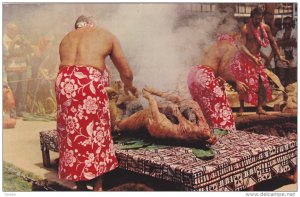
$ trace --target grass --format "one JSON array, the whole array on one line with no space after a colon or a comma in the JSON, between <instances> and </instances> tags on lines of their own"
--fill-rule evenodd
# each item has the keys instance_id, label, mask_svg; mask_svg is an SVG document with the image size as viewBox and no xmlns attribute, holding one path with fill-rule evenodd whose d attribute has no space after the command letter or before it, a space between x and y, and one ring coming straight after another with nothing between
<instances>
[{"instance_id":1,"label":"grass","mask_svg":"<svg viewBox=\"0 0 300 197\"><path fill-rule=\"evenodd\" d=\"M18 168L11 164L6 162L3 162L3 191L6 192L23 192L32 191L32 183L25 180L23 177L27 177L33 180L37 180L40 178L35 175L31 173Z\"/></svg>"}]
</instances>

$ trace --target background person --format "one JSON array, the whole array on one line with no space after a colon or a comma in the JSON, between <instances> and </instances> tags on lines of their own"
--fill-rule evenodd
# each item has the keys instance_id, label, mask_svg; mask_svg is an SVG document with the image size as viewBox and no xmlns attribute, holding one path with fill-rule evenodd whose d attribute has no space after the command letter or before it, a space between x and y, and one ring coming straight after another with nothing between
<instances>
[{"instance_id":1,"label":"background person","mask_svg":"<svg viewBox=\"0 0 300 197\"><path fill-rule=\"evenodd\" d=\"M32 48L30 44L20 32L19 27L14 23L8 23L5 29L5 32L3 38L3 42L4 56L3 54L4 62L3 60L8 85L11 89L16 100L16 108L11 111L11 117L15 118L16 117L22 117L26 109L27 80L27 76L28 60L30 54L32 50Z\"/></svg>"},{"instance_id":2,"label":"background person","mask_svg":"<svg viewBox=\"0 0 300 197\"><path fill-rule=\"evenodd\" d=\"M283 27L285 28L277 32L276 37L278 45L280 46L283 53L282 55L286 58L285 59L289 60L289 65L285 62L276 61L276 73L285 87L289 84L293 83L297 81L297 34L296 30L292 27L293 25L293 21L291 17L285 17L283 23Z\"/></svg>"}]
</instances>

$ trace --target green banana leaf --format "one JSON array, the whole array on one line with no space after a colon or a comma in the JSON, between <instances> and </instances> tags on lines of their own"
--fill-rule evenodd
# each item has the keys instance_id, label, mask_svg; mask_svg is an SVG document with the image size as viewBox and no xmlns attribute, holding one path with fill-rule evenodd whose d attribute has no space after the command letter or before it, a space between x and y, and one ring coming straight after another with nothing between
<instances>
[{"instance_id":1,"label":"green banana leaf","mask_svg":"<svg viewBox=\"0 0 300 197\"><path fill-rule=\"evenodd\" d=\"M133 137L118 136L118 138L114 139L114 142L118 144L119 148L123 150L136 149L145 148L143 149L149 150L162 149L166 148L170 148L171 146L159 144L155 144L154 142L147 141L147 140L132 138ZM192 149L192 153L198 158L202 159L206 159L214 157L214 153L212 149L206 149L194 148L190 148ZM221 134L226 134L226 132L222 130L216 132L218 132Z\"/></svg>"},{"instance_id":2,"label":"green banana leaf","mask_svg":"<svg viewBox=\"0 0 300 197\"><path fill-rule=\"evenodd\" d=\"M228 134L228 131L227 130L219 129L213 129L214 134L218 140L220 138L223 136Z\"/></svg>"},{"instance_id":3,"label":"green banana leaf","mask_svg":"<svg viewBox=\"0 0 300 197\"><path fill-rule=\"evenodd\" d=\"M208 149L206 150L202 149L192 148L192 153L198 158L202 159L214 157L214 153L212 149Z\"/></svg>"}]
</instances>

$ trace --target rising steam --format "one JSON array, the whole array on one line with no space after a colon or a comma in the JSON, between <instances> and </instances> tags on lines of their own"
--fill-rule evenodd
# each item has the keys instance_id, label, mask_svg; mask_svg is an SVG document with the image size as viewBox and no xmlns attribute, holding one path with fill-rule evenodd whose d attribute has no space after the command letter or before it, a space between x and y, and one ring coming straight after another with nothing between
<instances>
[{"instance_id":1,"label":"rising steam","mask_svg":"<svg viewBox=\"0 0 300 197\"><path fill-rule=\"evenodd\" d=\"M219 25L227 15L223 13L216 12L216 14L207 15L203 15L196 17L188 17L187 12L182 11L188 4L110 4L57 4L4 4L3 10L4 16L4 27L7 22L15 21L18 24L27 38L34 43L41 36L51 36L55 38L57 49L60 41L67 32L73 30L73 26L76 19L80 14L92 15L96 19L97 25L107 29L117 36L121 43L124 52L134 72L134 83L140 89L146 85L154 87L161 90L175 90L179 87L186 92L186 75L190 67L200 63L199 59L203 50L214 41L217 30L222 31ZM236 22L231 20L227 20L227 25L223 25L225 31L230 31ZM113 67L108 57L107 64Z\"/></svg>"}]
</instances>

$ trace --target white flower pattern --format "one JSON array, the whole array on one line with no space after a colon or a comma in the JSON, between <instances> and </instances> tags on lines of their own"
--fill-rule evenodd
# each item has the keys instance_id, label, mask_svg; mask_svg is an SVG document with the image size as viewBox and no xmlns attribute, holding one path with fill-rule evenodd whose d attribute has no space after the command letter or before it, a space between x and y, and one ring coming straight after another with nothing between
<instances>
[{"instance_id":1,"label":"white flower pattern","mask_svg":"<svg viewBox=\"0 0 300 197\"><path fill-rule=\"evenodd\" d=\"M66 95L67 98L75 97L76 95L76 90L78 89L78 85L74 83L76 82L75 81L74 79L66 78L65 81L60 84L61 88L62 88L61 93L62 95Z\"/></svg>"},{"instance_id":2,"label":"white flower pattern","mask_svg":"<svg viewBox=\"0 0 300 197\"><path fill-rule=\"evenodd\" d=\"M67 166L72 167L76 160L75 156L74 158L74 154L73 150L68 150L67 148L65 152L64 152L62 160L64 161L64 165Z\"/></svg>"},{"instance_id":3,"label":"white flower pattern","mask_svg":"<svg viewBox=\"0 0 300 197\"><path fill-rule=\"evenodd\" d=\"M57 127L58 133L59 151L62 158L59 160L59 178L63 179L76 181L83 180L89 180L101 175L117 167L118 163L116 158L110 131L110 121L108 97L104 88L109 86L109 76L106 69L101 72L93 67L81 66L65 66L59 71L56 83L56 94L58 110L57 120L59 127Z\"/></svg>"},{"instance_id":4,"label":"white flower pattern","mask_svg":"<svg viewBox=\"0 0 300 197\"><path fill-rule=\"evenodd\" d=\"M258 101L259 83L259 77L261 77L262 82L261 87L263 87L264 88L266 92L266 96L265 100L271 100L272 98L272 93L270 85L268 79L267 75L264 69L264 65L257 65L245 54L241 52L238 52L234 57L229 66L231 69L231 71L236 78L236 80L243 82L248 86L248 90L246 94L239 95L241 99L248 103L250 103L254 105L257 105ZM257 58L261 58L259 54L258 53Z\"/></svg>"},{"instance_id":5,"label":"white flower pattern","mask_svg":"<svg viewBox=\"0 0 300 197\"><path fill-rule=\"evenodd\" d=\"M98 109L97 103L96 105L97 99L95 98L90 97L92 96L88 96L86 100L85 98L83 101L83 109L85 109L88 115L89 114L95 114L97 109Z\"/></svg>"},{"instance_id":6,"label":"white flower pattern","mask_svg":"<svg viewBox=\"0 0 300 197\"><path fill-rule=\"evenodd\" d=\"M66 122L67 124L66 129L70 134L74 134L77 129L79 129L79 125L78 120L76 117L69 116L66 118Z\"/></svg>"},{"instance_id":7,"label":"white flower pattern","mask_svg":"<svg viewBox=\"0 0 300 197\"><path fill-rule=\"evenodd\" d=\"M193 67L189 72L187 81L189 90L193 99L198 103L202 110L208 124L213 128L219 128L228 130L232 131L236 130L232 112L227 99L224 91L222 88L224 82L218 78L215 77L213 70L205 66L199 65Z\"/></svg>"}]
</instances>

